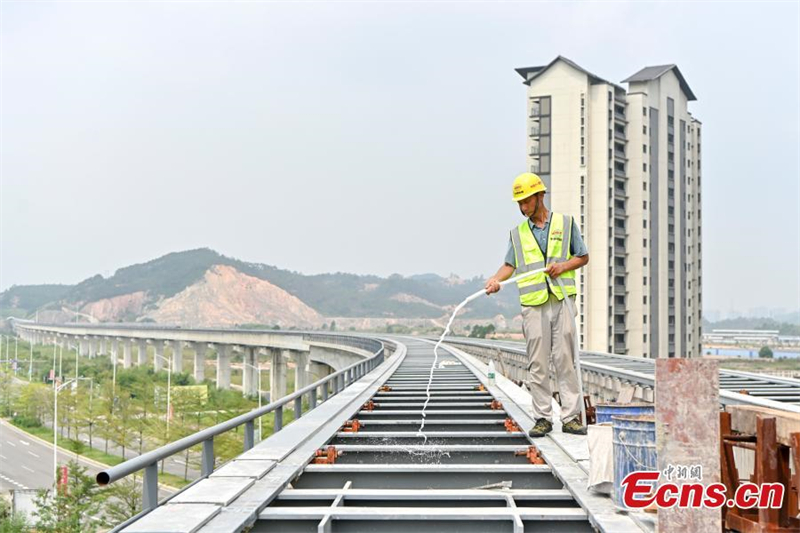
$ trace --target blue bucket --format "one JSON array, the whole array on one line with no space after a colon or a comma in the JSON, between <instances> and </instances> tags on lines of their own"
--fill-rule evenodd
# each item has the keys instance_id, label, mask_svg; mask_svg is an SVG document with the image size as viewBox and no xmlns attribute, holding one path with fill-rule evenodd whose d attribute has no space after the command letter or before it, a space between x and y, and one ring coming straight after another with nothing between
<instances>
[{"instance_id":1,"label":"blue bucket","mask_svg":"<svg viewBox=\"0 0 800 533\"><path fill-rule=\"evenodd\" d=\"M609 403L595 405L596 413L596 423L601 423L612 422L612 416L655 416L654 404L650 403L631 403L627 404Z\"/></svg>"},{"instance_id":2,"label":"blue bucket","mask_svg":"<svg viewBox=\"0 0 800 533\"><path fill-rule=\"evenodd\" d=\"M614 502L620 508L625 509L622 492L622 482L627 475L636 471L657 471L657 465L655 421L654 416L613 416L612 421L613 444L614 484Z\"/></svg>"}]
</instances>

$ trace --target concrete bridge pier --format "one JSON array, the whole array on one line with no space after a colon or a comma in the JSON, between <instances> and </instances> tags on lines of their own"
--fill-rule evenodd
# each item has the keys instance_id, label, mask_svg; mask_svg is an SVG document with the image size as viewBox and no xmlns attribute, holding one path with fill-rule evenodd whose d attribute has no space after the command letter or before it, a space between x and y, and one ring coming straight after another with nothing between
<instances>
[{"instance_id":1,"label":"concrete bridge pier","mask_svg":"<svg viewBox=\"0 0 800 533\"><path fill-rule=\"evenodd\" d=\"M138 355L137 366L143 366L147 364L147 340L143 339L137 340L138 351Z\"/></svg>"},{"instance_id":2,"label":"concrete bridge pier","mask_svg":"<svg viewBox=\"0 0 800 533\"><path fill-rule=\"evenodd\" d=\"M132 364L132 344L130 339L122 339L123 351L123 368L127 369L131 368Z\"/></svg>"},{"instance_id":3,"label":"concrete bridge pier","mask_svg":"<svg viewBox=\"0 0 800 533\"><path fill-rule=\"evenodd\" d=\"M295 390L299 390L311 383L310 376L310 356L309 352L295 351L293 353L293 357L296 366L295 379Z\"/></svg>"},{"instance_id":4,"label":"concrete bridge pier","mask_svg":"<svg viewBox=\"0 0 800 533\"><path fill-rule=\"evenodd\" d=\"M98 343L96 338L89 337L87 342L88 344L88 357L91 359L95 358L97 354Z\"/></svg>"},{"instance_id":5,"label":"concrete bridge pier","mask_svg":"<svg viewBox=\"0 0 800 533\"><path fill-rule=\"evenodd\" d=\"M315 382L333 373L331 367L325 364L311 361L309 364L309 383Z\"/></svg>"},{"instance_id":6,"label":"concrete bridge pier","mask_svg":"<svg viewBox=\"0 0 800 533\"><path fill-rule=\"evenodd\" d=\"M182 353L183 345L183 341L176 340L171 342L172 352L172 372L183 372L182 367L183 357Z\"/></svg>"},{"instance_id":7,"label":"concrete bridge pier","mask_svg":"<svg viewBox=\"0 0 800 533\"><path fill-rule=\"evenodd\" d=\"M205 379L205 360L207 349L207 343L203 342L193 342L193 348L195 352L194 363L194 378L197 383L202 383Z\"/></svg>"},{"instance_id":8,"label":"concrete bridge pier","mask_svg":"<svg viewBox=\"0 0 800 533\"><path fill-rule=\"evenodd\" d=\"M101 356L109 354L108 353L107 348L106 337L100 337L99 341L98 339L98 344L97 355Z\"/></svg>"},{"instance_id":9,"label":"concrete bridge pier","mask_svg":"<svg viewBox=\"0 0 800 533\"><path fill-rule=\"evenodd\" d=\"M164 356L164 341L160 340L153 341L154 353L154 371L157 372L161 371L164 366L165 361Z\"/></svg>"},{"instance_id":10,"label":"concrete bridge pier","mask_svg":"<svg viewBox=\"0 0 800 533\"><path fill-rule=\"evenodd\" d=\"M269 350L271 360L270 375L270 401L274 401L287 395L286 389L287 377L287 359L291 350L283 350L275 348Z\"/></svg>"},{"instance_id":11,"label":"concrete bridge pier","mask_svg":"<svg viewBox=\"0 0 800 533\"><path fill-rule=\"evenodd\" d=\"M79 355L82 356L87 356L89 352L88 348L88 344L86 339L87 338L83 337L79 339Z\"/></svg>"},{"instance_id":12,"label":"concrete bridge pier","mask_svg":"<svg viewBox=\"0 0 800 533\"><path fill-rule=\"evenodd\" d=\"M217 366L216 385L217 389L229 389L231 381L231 345L225 344L216 344L217 358Z\"/></svg>"},{"instance_id":13,"label":"concrete bridge pier","mask_svg":"<svg viewBox=\"0 0 800 533\"><path fill-rule=\"evenodd\" d=\"M258 370L258 363L257 348L250 346L244 347L243 359L244 363L242 368L243 374L243 394L246 396L254 396L258 394L258 383L259 379Z\"/></svg>"}]
</instances>

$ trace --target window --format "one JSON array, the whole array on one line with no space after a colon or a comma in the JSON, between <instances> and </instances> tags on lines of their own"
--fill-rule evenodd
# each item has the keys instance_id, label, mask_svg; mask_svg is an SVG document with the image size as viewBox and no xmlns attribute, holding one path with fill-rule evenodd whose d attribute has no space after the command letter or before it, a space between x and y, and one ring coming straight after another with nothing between
<instances>
[{"instance_id":1,"label":"window","mask_svg":"<svg viewBox=\"0 0 800 533\"><path fill-rule=\"evenodd\" d=\"M647 285L647 278L645 277L643 277L643 285Z\"/></svg>"},{"instance_id":2,"label":"window","mask_svg":"<svg viewBox=\"0 0 800 533\"><path fill-rule=\"evenodd\" d=\"M646 172L647 170L647 164L645 163L643 163L643 171Z\"/></svg>"},{"instance_id":3,"label":"window","mask_svg":"<svg viewBox=\"0 0 800 533\"><path fill-rule=\"evenodd\" d=\"M643 126L643 134L647 134L647 126Z\"/></svg>"},{"instance_id":4,"label":"window","mask_svg":"<svg viewBox=\"0 0 800 533\"><path fill-rule=\"evenodd\" d=\"M643 144L643 153L647 153L647 145L645 144Z\"/></svg>"},{"instance_id":5,"label":"window","mask_svg":"<svg viewBox=\"0 0 800 533\"><path fill-rule=\"evenodd\" d=\"M647 116L647 108L645 107L643 107L643 116Z\"/></svg>"}]
</instances>

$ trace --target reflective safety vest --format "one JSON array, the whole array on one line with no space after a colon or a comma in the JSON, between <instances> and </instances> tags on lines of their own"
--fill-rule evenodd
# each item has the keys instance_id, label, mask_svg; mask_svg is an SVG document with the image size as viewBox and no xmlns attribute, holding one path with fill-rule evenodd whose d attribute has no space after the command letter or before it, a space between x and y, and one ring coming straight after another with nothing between
<instances>
[{"instance_id":1,"label":"reflective safety vest","mask_svg":"<svg viewBox=\"0 0 800 533\"><path fill-rule=\"evenodd\" d=\"M547 242L546 261L530 227L527 219L511 231L511 239L514 247L516 262L516 275L543 268L553 263L564 262L572 257L570 250L572 222L572 216L551 213ZM556 280L551 280L543 271L517 282L520 295L520 301L522 306L536 306L546 303L551 292L556 296L558 300L563 300L564 296ZM577 295L575 270L562 273L560 277L568 296Z\"/></svg>"}]
</instances>

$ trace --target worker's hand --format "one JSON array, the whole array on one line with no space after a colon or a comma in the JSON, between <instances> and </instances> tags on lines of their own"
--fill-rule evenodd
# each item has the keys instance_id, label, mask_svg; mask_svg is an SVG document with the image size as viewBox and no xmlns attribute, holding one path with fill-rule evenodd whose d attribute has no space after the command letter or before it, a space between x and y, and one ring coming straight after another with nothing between
<instances>
[{"instance_id":1,"label":"worker's hand","mask_svg":"<svg viewBox=\"0 0 800 533\"><path fill-rule=\"evenodd\" d=\"M501 288L499 281L493 277L486 282L485 289L487 294L492 294L498 292Z\"/></svg>"},{"instance_id":2,"label":"worker's hand","mask_svg":"<svg viewBox=\"0 0 800 533\"><path fill-rule=\"evenodd\" d=\"M566 271L565 264L563 263L553 263L548 265L544 272L551 278L554 279L556 278Z\"/></svg>"}]
</instances>

